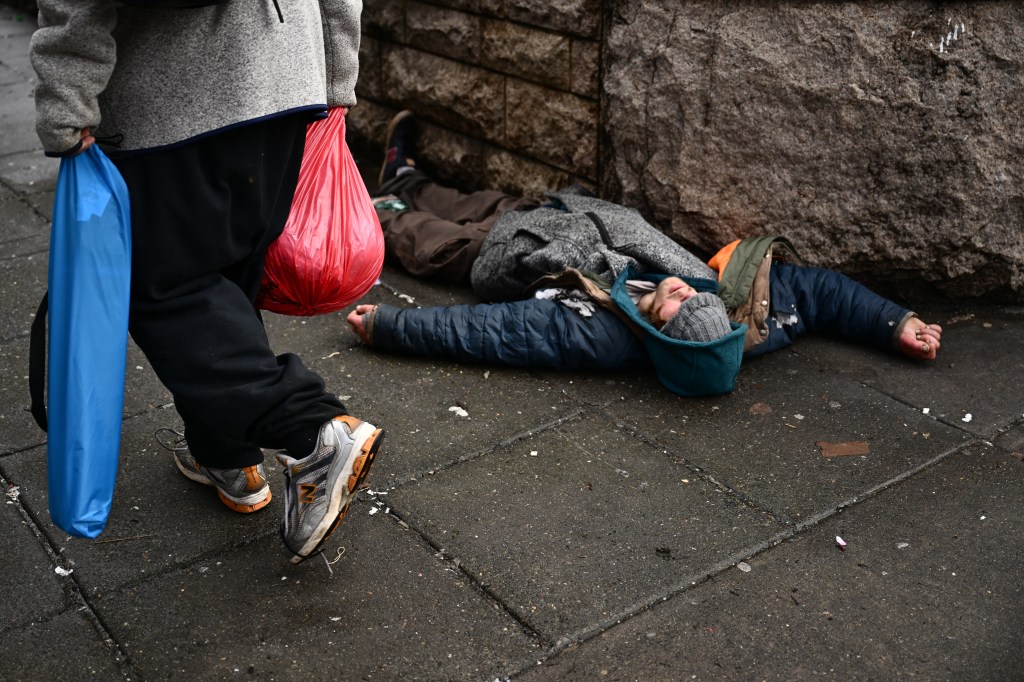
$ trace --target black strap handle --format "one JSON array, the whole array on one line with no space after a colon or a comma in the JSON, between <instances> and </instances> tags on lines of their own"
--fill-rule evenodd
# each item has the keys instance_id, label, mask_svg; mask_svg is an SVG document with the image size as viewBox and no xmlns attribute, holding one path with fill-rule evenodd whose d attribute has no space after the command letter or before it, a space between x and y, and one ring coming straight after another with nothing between
<instances>
[{"instance_id":1,"label":"black strap handle","mask_svg":"<svg viewBox=\"0 0 1024 682\"><path fill-rule=\"evenodd\" d=\"M603 241L606 246L614 250L614 245L606 226L601 218L596 213L587 211L584 215L588 217L594 224L598 230Z\"/></svg>"},{"instance_id":2,"label":"black strap handle","mask_svg":"<svg viewBox=\"0 0 1024 682\"><path fill-rule=\"evenodd\" d=\"M47 431L48 423L46 411L45 392L47 333L48 293L44 293L32 324L29 351L29 388L31 399L31 412L36 422L43 431Z\"/></svg>"}]
</instances>

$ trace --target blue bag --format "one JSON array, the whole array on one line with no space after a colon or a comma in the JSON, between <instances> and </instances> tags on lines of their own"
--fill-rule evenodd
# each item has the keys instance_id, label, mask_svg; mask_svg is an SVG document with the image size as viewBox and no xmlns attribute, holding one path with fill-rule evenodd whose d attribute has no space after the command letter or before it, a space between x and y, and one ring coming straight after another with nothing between
<instances>
[{"instance_id":1,"label":"blue bag","mask_svg":"<svg viewBox=\"0 0 1024 682\"><path fill-rule=\"evenodd\" d=\"M65 531L79 537L94 538L103 530L110 512L119 456L128 332L131 253L131 240L128 189L116 168L95 144L78 156L62 158L58 176L51 231L48 288L33 324L30 352L30 387L33 417L47 433L49 510L52 520ZM46 330L47 307L49 311L49 367L46 373ZM43 378L45 374L47 392L45 406L43 400Z\"/></svg>"}]
</instances>

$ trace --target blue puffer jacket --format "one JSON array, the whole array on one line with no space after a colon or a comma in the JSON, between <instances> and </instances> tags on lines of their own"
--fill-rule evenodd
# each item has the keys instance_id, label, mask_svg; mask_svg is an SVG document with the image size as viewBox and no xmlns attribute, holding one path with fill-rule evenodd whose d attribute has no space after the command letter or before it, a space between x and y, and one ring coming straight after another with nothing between
<instances>
[{"instance_id":1,"label":"blue puffer jacket","mask_svg":"<svg viewBox=\"0 0 1024 682\"><path fill-rule=\"evenodd\" d=\"M572 370L609 370L630 369L650 366L650 361L643 345L626 324L608 310L598 307L591 317L584 317L574 310L556 301L543 299L528 299L513 302L422 308L401 308L385 305L379 305L369 323L372 345L378 349L432 358L474 363Z\"/></svg>"},{"instance_id":2,"label":"blue puffer jacket","mask_svg":"<svg viewBox=\"0 0 1024 682\"><path fill-rule=\"evenodd\" d=\"M824 334L886 350L895 348L905 322L915 314L878 295L842 274L830 270L799 266L800 258L792 244L783 237L765 236L734 241L719 251L708 264L719 272L718 289L732 320L746 325L745 358L761 354L789 345L796 337L805 333Z\"/></svg>"},{"instance_id":3,"label":"blue puffer jacket","mask_svg":"<svg viewBox=\"0 0 1024 682\"><path fill-rule=\"evenodd\" d=\"M894 349L903 325L914 313L882 297L846 276L831 270L781 263L774 263L769 274L770 290L770 304L767 337L764 342L749 349L743 354L745 358L763 354L788 346L799 336L809 333L829 336L888 351Z\"/></svg>"},{"instance_id":4,"label":"blue puffer jacket","mask_svg":"<svg viewBox=\"0 0 1024 682\"><path fill-rule=\"evenodd\" d=\"M652 366L644 344L618 316L598 306L591 317L586 317L554 300L528 299L512 302L409 309L380 305L368 324L373 347L383 350L452 361L573 370L626 370ZM771 311L767 340L745 352L744 358L783 348L805 333L822 333L890 351L902 325L913 313L878 295L844 275L830 270L777 263L770 270ZM782 312L787 323L777 322Z\"/></svg>"}]
</instances>

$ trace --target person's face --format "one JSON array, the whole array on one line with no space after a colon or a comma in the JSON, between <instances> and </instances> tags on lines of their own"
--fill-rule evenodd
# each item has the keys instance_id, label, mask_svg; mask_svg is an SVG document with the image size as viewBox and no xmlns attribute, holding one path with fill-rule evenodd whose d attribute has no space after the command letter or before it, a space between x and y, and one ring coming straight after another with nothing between
<instances>
[{"instance_id":1,"label":"person's face","mask_svg":"<svg viewBox=\"0 0 1024 682\"><path fill-rule=\"evenodd\" d=\"M696 294L695 290L678 277L667 277L659 283L655 290L641 297L638 307L641 313L647 316L656 327L660 327L677 313L681 304Z\"/></svg>"}]
</instances>

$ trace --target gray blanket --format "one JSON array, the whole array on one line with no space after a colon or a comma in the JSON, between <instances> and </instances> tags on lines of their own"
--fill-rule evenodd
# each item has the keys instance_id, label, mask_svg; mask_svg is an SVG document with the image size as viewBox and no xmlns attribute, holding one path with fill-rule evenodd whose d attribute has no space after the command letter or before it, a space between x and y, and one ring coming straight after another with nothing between
<instances>
[{"instance_id":1,"label":"gray blanket","mask_svg":"<svg viewBox=\"0 0 1024 682\"><path fill-rule=\"evenodd\" d=\"M498 220L485 240L471 272L471 282L475 293L485 301L513 300L521 297L538 278L573 268L592 273L611 283L632 263L640 273L656 273L715 280L717 274L698 258L645 221L637 211L598 199L564 191L548 194L558 206L506 213Z\"/></svg>"}]
</instances>

